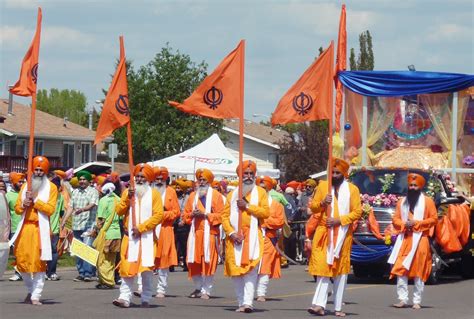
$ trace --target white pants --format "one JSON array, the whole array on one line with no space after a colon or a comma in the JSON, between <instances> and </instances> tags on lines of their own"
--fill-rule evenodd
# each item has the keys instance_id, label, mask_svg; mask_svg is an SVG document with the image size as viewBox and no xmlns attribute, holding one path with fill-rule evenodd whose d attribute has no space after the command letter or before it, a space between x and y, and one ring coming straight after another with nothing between
<instances>
[{"instance_id":1,"label":"white pants","mask_svg":"<svg viewBox=\"0 0 474 319\"><path fill-rule=\"evenodd\" d=\"M408 281L408 277L404 276L397 276L397 293L399 301L403 302L403 303L407 304L409 300ZM418 277L414 277L413 304L421 304L424 287L424 282Z\"/></svg>"},{"instance_id":2,"label":"white pants","mask_svg":"<svg viewBox=\"0 0 474 319\"><path fill-rule=\"evenodd\" d=\"M192 276L192 279L195 286L195 290L199 290L202 294L206 294L210 296L212 291L213 286L213 282L214 276L202 276L198 275L196 276Z\"/></svg>"},{"instance_id":3,"label":"white pants","mask_svg":"<svg viewBox=\"0 0 474 319\"><path fill-rule=\"evenodd\" d=\"M269 275L267 274L263 275L258 275L257 293L257 297L265 297L270 279Z\"/></svg>"},{"instance_id":4,"label":"white pants","mask_svg":"<svg viewBox=\"0 0 474 319\"><path fill-rule=\"evenodd\" d=\"M166 294L166 289L168 285L168 282L169 268L164 268L166 269L160 269L159 268L158 273L157 294Z\"/></svg>"},{"instance_id":5,"label":"white pants","mask_svg":"<svg viewBox=\"0 0 474 319\"><path fill-rule=\"evenodd\" d=\"M236 276L232 277L234 284L235 291L237 296L239 307L244 305L252 307L253 305L253 300L258 277L258 270L256 266L253 270L244 275L240 276Z\"/></svg>"},{"instance_id":6,"label":"white pants","mask_svg":"<svg viewBox=\"0 0 474 319\"><path fill-rule=\"evenodd\" d=\"M148 302L151 300L153 292L153 272L149 271L140 273L142 274L140 279L142 283L141 302ZM125 278L122 278L122 283L120 287L120 294L119 298L126 301L130 303L132 294L132 288L134 284L135 277L129 277Z\"/></svg>"},{"instance_id":7,"label":"white pants","mask_svg":"<svg viewBox=\"0 0 474 319\"><path fill-rule=\"evenodd\" d=\"M31 294L31 300L34 300L39 301L44 287L45 277L45 272L27 273L21 272L21 275L24 281L24 282L29 294Z\"/></svg>"},{"instance_id":8,"label":"white pants","mask_svg":"<svg viewBox=\"0 0 474 319\"><path fill-rule=\"evenodd\" d=\"M330 277L324 277L318 276L317 279L316 288L312 303L313 306L319 306L323 308L326 308L328 293L330 283ZM342 311L343 295L344 291L347 280L347 274L334 277L334 301L335 311Z\"/></svg>"}]
</instances>

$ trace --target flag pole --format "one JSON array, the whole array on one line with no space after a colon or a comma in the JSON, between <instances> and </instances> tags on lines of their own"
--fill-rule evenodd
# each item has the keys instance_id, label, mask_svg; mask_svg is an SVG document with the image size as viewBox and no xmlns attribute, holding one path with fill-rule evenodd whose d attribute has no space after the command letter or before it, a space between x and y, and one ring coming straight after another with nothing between
<instances>
[{"instance_id":1,"label":"flag pole","mask_svg":"<svg viewBox=\"0 0 474 319\"><path fill-rule=\"evenodd\" d=\"M238 187L238 198L242 199L243 194L242 191L243 161L244 138L243 133L244 135L244 75L245 53L245 40L242 40L242 49L243 53L241 59L242 59L241 68L241 75L240 79L241 95L240 93L241 99L240 111L239 130L239 165L238 178L239 182ZM242 213L240 210L238 217L238 234L242 234Z\"/></svg>"},{"instance_id":2,"label":"flag pole","mask_svg":"<svg viewBox=\"0 0 474 319\"><path fill-rule=\"evenodd\" d=\"M333 100L333 92L331 89L331 108L330 117L328 125L328 135L329 139L328 152L328 171L327 175L328 183L328 194L332 194L332 177L333 167L332 163L333 153L333 137L332 139L333 132L333 128L334 114L335 110ZM330 215L331 209L331 207L334 203L334 198L333 201L330 205L327 206L327 211ZM332 40L331 43L332 45Z\"/></svg>"},{"instance_id":3,"label":"flag pole","mask_svg":"<svg viewBox=\"0 0 474 319\"><path fill-rule=\"evenodd\" d=\"M36 103L36 91L32 93L32 102L30 118L29 144L28 149L27 175L27 191L31 192L32 188L32 184L33 164L34 141L35 122L36 104Z\"/></svg>"},{"instance_id":4,"label":"flag pole","mask_svg":"<svg viewBox=\"0 0 474 319\"><path fill-rule=\"evenodd\" d=\"M129 170L130 174L130 178L129 182L132 189L135 189L135 183L133 171L134 171L133 154L132 142L131 125L131 120L129 120L127 124L127 134L128 154ZM134 196L130 198L130 205L132 209L132 227L136 227L135 205L135 196Z\"/></svg>"}]
</instances>

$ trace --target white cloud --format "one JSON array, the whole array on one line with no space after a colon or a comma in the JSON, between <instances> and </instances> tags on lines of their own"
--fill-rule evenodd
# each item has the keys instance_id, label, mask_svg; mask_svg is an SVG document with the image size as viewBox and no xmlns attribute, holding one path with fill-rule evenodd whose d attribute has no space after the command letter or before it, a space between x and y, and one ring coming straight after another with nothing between
<instances>
[{"instance_id":1,"label":"white cloud","mask_svg":"<svg viewBox=\"0 0 474 319\"><path fill-rule=\"evenodd\" d=\"M7 49L16 49L24 47L30 40L31 42L33 32L21 26L10 26L6 25L4 26L0 26L0 47ZM29 34L29 37L24 36Z\"/></svg>"},{"instance_id":2,"label":"white cloud","mask_svg":"<svg viewBox=\"0 0 474 319\"><path fill-rule=\"evenodd\" d=\"M472 41L472 29L457 24L451 23L447 23L432 27L428 29L427 41L435 42L448 41L458 41L462 39L466 39L466 41Z\"/></svg>"},{"instance_id":3,"label":"white cloud","mask_svg":"<svg viewBox=\"0 0 474 319\"><path fill-rule=\"evenodd\" d=\"M13 8L30 9L35 9L43 3L45 1L33 0L3 0L5 6L9 8Z\"/></svg>"},{"instance_id":4,"label":"white cloud","mask_svg":"<svg viewBox=\"0 0 474 319\"><path fill-rule=\"evenodd\" d=\"M59 26L53 26L49 27L45 27L42 31L42 43L46 46L55 46L76 47L80 47L92 45L95 41L93 35L82 32L71 28Z\"/></svg>"}]
</instances>

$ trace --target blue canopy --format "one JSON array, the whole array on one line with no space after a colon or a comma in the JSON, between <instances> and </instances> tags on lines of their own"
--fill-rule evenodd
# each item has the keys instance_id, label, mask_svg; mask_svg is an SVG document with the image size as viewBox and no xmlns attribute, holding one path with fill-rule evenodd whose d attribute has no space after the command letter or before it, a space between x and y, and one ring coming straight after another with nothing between
<instances>
[{"instance_id":1,"label":"blue canopy","mask_svg":"<svg viewBox=\"0 0 474 319\"><path fill-rule=\"evenodd\" d=\"M401 96L431 93L456 92L474 85L474 75L470 75L453 73L425 72L421 71L344 71L338 73L339 79L345 87L356 93L366 96Z\"/></svg>"}]
</instances>

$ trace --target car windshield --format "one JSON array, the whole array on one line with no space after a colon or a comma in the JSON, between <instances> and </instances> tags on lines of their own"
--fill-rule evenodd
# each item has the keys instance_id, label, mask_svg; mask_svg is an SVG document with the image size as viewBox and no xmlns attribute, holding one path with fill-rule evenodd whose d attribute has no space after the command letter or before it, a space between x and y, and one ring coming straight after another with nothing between
<instances>
[{"instance_id":1,"label":"car windshield","mask_svg":"<svg viewBox=\"0 0 474 319\"><path fill-rule=\"evenodd\" d=\"M351 175L351 182L358 186L361 194L376 195L382 193L400 195L405 195L407 191L407 176L409 172L408 170L385 169L380 169L376 170L361 170L356 172ZM428 181L430 177L429 173L421 171L414 171L410 170L410 172L414 172L420 174ZM393 183L386 183L387 178L391 178L393 173ZM387 189L383 192L384 184Z\"/></svg>"}]
</instances>

